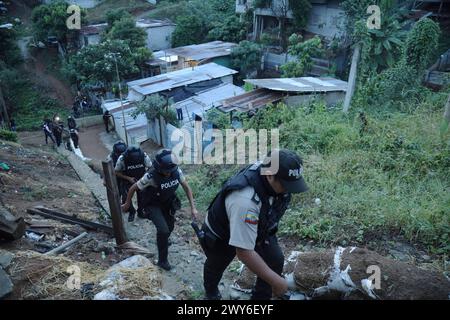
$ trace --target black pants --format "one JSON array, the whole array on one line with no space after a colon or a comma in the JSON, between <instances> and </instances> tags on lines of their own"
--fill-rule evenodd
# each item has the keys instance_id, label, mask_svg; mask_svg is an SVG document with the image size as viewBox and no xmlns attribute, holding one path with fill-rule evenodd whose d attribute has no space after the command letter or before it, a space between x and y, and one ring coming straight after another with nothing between
<instances>
[{"instance_id":1,"label":"black pants","mask_svg":"<svg viewBox=\"0 0 450 320\"><path fill-rule=\"evenodd\" d=\"M55 141L52 134L46 131L44 131L45 135L45 141L47 145L48 143L48 139L49 137L54 144L55 142Z\"/></svg>"},{"instance_id":2,"label":"black pants","mask_svg":"<svg viewBox=\"0 0 450 320\"><path fill-rule=\"evenodd\" d=\"M206 235L203 246L207 258L204 267L204 288L207 297L213 297L219 295L218 285L225 270L234 258L236 254L236 248L230 245L226 242L219 239L212 240L211 232L207 226L204 224L202 228ZM280 275L282 274L284 262L284 257L275 235L268 238L266 243L256 246L255 250L273 271ZM258 277L254 288L252 292L252 300L268 300L272 298L272 289L270 285Z\"/></svg>"},{"instance_id":3,"label":"black pants","mask_svg":"<svg viewBox=\"0 0 450 320\"><path fill-rule=\"evenodd\" d=\"M56 141L57 146L59 147L61 145L62 141L62 133L57 131L56 131L52 134L54 134Z\"/></svg>"},{"instance_id":4,"label":"black pants","mask_svg":"<svg viewBox=\"0 0 450 320\"><path fill-rule=\"evenodd\" d=\"M175 222L175 217L170 214L170 208L162 208L158 206L148 206L144 208L144 210L146 215L154 224L157 230L157 236L158 258L159 262L166 262L168 258L168 243L169 237L174 228Z\"/></svg>"}]
</instances>

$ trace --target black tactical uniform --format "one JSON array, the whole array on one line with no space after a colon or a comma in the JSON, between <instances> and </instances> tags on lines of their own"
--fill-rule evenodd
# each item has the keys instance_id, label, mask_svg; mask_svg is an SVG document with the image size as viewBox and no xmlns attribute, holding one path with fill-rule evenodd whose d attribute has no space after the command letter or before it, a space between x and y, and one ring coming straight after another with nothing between
<instances>
[{"instance_id":1,"label":"black tactical uniform","mask_svg":"<svg viewBox=\"0 0 450 320\"><path fill-rule=\"evenodd\" d=\"M126 151L118 158L115 168L116 171L120 171L125 175L134 178L136 182L145 175L146 169L149 169L152 165L150 158L139 148L133 147L128 147ZM127 180L123 180L123 193L126 195L133 184ZM129 211L129 221L134 221L136 210L131 203ZM138 211L139 215L142 215L141 196L140 192L137 192Z\"/></svg>"},{"instance_id":2,"label":"black tactical uniform","mask_svg":"<svg viewBox=\"0 0 450 320\"><path fill-rule=\"evenodd\" d=\"M62 141L62 134L64 129L64 125L62 123L56 122L53 125L53 134L55 138L57 146L59 147L61 145Z\"/></svg>"},{"instance_id":3,"label":"black tactical uniform","mask_svg":"<svg viewBox=\"0 0 450 320\"><path fill-rule=\"evenodd\" d=\"M120 156L126 151L127 147L125 143L121 141L117 141L113 146L113 149L108 158L108 160L111 159L113 163L113 167L115 167ZM125 203L127 194L124 189L124 181L122 178L116 177L120 196L121 196L121 204Z\"/></svg>"},{"instance_id":4,"label":"black tactical uniform","mask_svg":"<svg viewBox=\"0 0 450 320\"><path fill-rule=\"evenodd\" d=\"M144 208L144 217L148 218L153 221L157 229L158 265L167 270L171 269L168 259L168 255L169 237L174 228L175 218L175 213L181 206L180 201L176 195L176 191L179 186L185 179L182 172L175 163L171 162L171 154L170 150L164 150L156 155L153 163L153 167L143 178L138 181L137 185L142 195L142 204Z\"/></svg>"}]
</instances>

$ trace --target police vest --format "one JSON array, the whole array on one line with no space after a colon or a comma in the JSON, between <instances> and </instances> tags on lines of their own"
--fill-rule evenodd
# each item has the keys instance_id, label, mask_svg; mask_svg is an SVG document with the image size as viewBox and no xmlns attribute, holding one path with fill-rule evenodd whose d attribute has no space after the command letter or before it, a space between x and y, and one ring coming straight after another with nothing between
<instances>
[{"instance_id":1,"label":"police vest","mask_svg":"<svg viewBox=\"0 0 450 320\"><path fill-rule=\"evenodd\" d=\"M140 179L145 173L145 155L143 151L141 150L138 151L129 153L130 152L125 152L123 155L124 162L125 166L124 175L138 179Z\"/></svg>"},{"instance_id":2,"label":"police vest","mask_svg":"<svg viewBox=\"0 0 450 320\"><path fill-rule=\"evenodd\" d=\"M147 173L147 179L154 179L156 186L149 186L143 190L142 202L144 206L153 205L161 205L168 204L175 196L176 191L179 185L180 176L178 170L175 170L170 176L166 177L158 173L153 169Z\"/></svg>"},{"instance_id":3,"label":"police vest","mask_svg":"<svg viewBox=\"0 0 450 320\"><path fill-rule=\"evenodd\" d=\"M261 209L259 215L256 244L260 244L270 236L275 234L278 229L278 224L281 218L284 214L287 208L291 198L290 194L284 194L276 196L272 204L268 201L270 197L264 187L263 182L263 178L260 174L260 165L256 164L242 170L224 184L221 190L216 196L208 208L208 222L214 232L224 241L228 242L230 238L230 226L228 216L226 211L225 202L226 197L233 191L240 190L248 186L253 187L259 199L254 201L261 203Z\"/></svg>"}]
</instances>

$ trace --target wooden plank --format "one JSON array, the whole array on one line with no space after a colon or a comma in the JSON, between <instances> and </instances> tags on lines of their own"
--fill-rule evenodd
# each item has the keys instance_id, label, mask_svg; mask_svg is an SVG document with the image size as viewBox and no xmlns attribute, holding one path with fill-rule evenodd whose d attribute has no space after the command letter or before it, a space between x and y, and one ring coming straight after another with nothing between
<instances>
[{"instance_id":1,"label":"wooden plank","mask_svg":"<svg viewBox=\"0 0 450 320\"><path fill-rule=\"evenodd\" d=\"M121 207L120 196L118 188L117 181L114 170L113 165L111 160L107 161L102 161L102 165L106 184L108 201L112 220L113 230L117 245L120 246L128 241L126 233L123 224Z\"/></svg>"},{"instance_id":2,"label":"wooden plank","mask_svg":"<svg viewBox=\"0 0 450 320\"><path fill-rule=\"evenodd\" d=\"M113 229L109 226L84 220L67 215L47 208L40 207L36 207L32 209L27 209L27 212L34 215L36 214L44 217L49 218L71 224L76 224L90 230L100 230L108 233L113 235Z\"/></svg>"}]
</instances>

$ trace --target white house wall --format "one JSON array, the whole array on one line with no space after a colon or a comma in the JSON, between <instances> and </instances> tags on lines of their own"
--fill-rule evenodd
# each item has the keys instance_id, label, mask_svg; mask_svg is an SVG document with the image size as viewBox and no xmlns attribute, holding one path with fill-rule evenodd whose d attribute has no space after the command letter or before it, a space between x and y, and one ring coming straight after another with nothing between
<instances>
[{"instance_id":1,"label":"white house wall","mask_svg":"<svg viewBox=\"0 0 450 320\"><path fill-rule=\"evenodd\" d=\"M147 35L147 47L153 51L162 50L167 49L172 47L171 44L172 34L176 27L170 24L169 26L165 26L149 28L146 29Z\"/></svg>"},{"instance_id":2,"label":"white house wall","mask_svg":"<svg viewBox=\"0 0 450 320\"><path fill-rule=\"evenodd\" d=\"M309 18L307 28L306 26L307 31L321 35L327 38L331 38L342 35L344 29L343 26L345 22L345 18L344 11L337 7L331 7L325 4L323 5L313 5Z\"/></svg>"}]
</instances>

